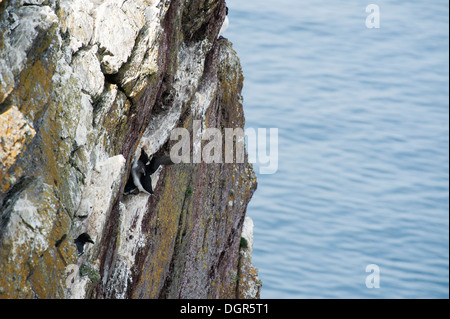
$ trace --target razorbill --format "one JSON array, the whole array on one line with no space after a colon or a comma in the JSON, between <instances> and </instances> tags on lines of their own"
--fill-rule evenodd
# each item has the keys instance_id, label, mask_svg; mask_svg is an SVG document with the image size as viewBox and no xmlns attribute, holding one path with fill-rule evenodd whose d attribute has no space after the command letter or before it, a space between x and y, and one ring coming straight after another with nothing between
<instances>
[{"instance_id":1,"label":"razorbill","mask_svg":"<svg viewBox=\"0 0 450 319\"><path fill-rule=\"evenodd\" d=\"M131 171L131 178L129 178L124 190L124 195L134 194L138 194L139 192L143 192L149 194L149 195L153 194L151 175L162 165L172 165L173 163L169 156L153 157L150 162L148 156L142 147L140 157L133 164Z\"/></svg>"},{"instance_id":2,"label":"razorbill","mask_svg":"<svg viewBox=\"0 0 450 319\"><path fill-rule=\"evenodd\" d=\"M223 23L218 35L218 38L222 36L223 36L223 35L227 29L229 25L228 12L228 7L226 7L226 16Z\"/></svg>"},{"instance_id":3,"label":"razorbill","mask_svg":"<svg viewBox=\"0 0 450 319\"><path fill-rule=\"evenodd\" d=\"M84 251L84 246L86 243L90 243L94 244L94 242L91 238L87 233L83 233L77 237L74 241L77 247L78 255L79 256L83 255Z\"/></svg>"}]
</instances>

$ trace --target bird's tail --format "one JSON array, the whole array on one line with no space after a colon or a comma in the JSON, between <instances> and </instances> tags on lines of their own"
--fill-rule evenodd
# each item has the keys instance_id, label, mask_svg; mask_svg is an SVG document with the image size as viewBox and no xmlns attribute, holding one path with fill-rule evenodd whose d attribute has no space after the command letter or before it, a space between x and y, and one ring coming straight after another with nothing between
<instances>
[{"instance_id":1,"label":"bird's tail","mask_svg":"<svg viewBox=\"0 0 450 319\"><path fill-rule=\"evenodd\" d=\"M170 156L162 155L164 156L157 157L153 157L151 161L150 160L149 168L147 172L147 173L151 175L152 174L158 169L160 165L172 165L175 163L171 160Z\"/></svg>"},{"instance_id":2,"label":"bird's tail","mask_svg":"<svg viewBox=\"0 0 450 319\"><path fill-rule=\"evenodd\" d=\"M164 156L166 155L159 157L158 156L155 160L155 162L159 165L172 165L175 163L171 160L170 156Z\"/></svg>"}]
</instances>

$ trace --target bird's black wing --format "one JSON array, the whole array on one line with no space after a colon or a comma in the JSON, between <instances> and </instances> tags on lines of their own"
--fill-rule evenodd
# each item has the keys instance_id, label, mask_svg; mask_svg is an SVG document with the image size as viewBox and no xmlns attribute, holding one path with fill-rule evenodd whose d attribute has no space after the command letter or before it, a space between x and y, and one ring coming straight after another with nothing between
<instances>
[{"instance_id":1,"label":"bird's black wing","mask_svg":"<svg viewBox=\"0 0 450 319\"><path fill-rule=\"evenodd\" d=\"M140 181L142 186L148 193L153 194L152 185L151 175L150 174L146 174L141 176Z\"/></svg>"},{"instance_id":2,"label":"bird's black wing","mask_svg":"<svg viewBox=\"0 0 450 319\"><path fill-rule=\"evenodd\" d=\"M129 194L133 193L136 188L137 188L135 184L134 183L133 179L130 175L124 189L124 194Z\"/></svg>"}]
</instances>

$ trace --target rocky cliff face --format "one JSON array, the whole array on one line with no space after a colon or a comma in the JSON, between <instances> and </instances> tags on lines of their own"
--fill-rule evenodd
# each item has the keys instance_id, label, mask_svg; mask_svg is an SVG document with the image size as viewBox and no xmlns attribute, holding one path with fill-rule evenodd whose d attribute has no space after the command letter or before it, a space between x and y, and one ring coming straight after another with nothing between
<instances>
[{"instance_id":1,"label":"rocky cliff face","mask_svg":"<svg viewBox=\"0 0 450 319\"><path fill-rule=\"evenodd\" d=\"M229 41L216 38L225 14L224 0L108 0L104 1L92 0L2 0L0 8L0 298L258 298L261 285L250 259L251 248L240 244L244 220L247 230L244 235L251 242L251 220L245 218L246 207L256 188L256 177L250 164L198 163L182 163L160 168L152 178L155 194L124 195L123 191L135 159L143 148L150 157L169 153L174 141L169 140L173 128L185 128L195 141L195 123L200 123L201 132L208 128L242 128L244 124L241 92L243 77L239 61ZM95 244L85 244L85 253L79 257L73 240L84 231L90 235Z\"/></svg>"}]
</instances>

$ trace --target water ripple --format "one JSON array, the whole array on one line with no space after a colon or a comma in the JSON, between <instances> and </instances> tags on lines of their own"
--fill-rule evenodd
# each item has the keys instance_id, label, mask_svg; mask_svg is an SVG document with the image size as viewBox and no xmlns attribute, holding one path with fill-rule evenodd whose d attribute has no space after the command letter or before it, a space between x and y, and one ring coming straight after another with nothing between
<instances>
[{"instance_id":1,"label":"water ripple","mask_svg":"<svg viewBox=\"0 0 450 319\"><path fill-rule=\"evenodd\" d=\"M244 99L247 127L279 127L279 170L275 175L258 175L258 189L248 209L255 222L254 260L264 284L261 297L272 298L449 298L449 175L448 2L435 0L427 3L416 0L407 2L379 0L382 17L380 29L365 29L365 5L358 1L297 1L280 0L275 7L272 1L247 1L227 0L230 11L230 27L227 33L242 61L245 76ZM381 268L380 289L366 289L366 265L375 263Z\"/></svg>"}]
</instances>

